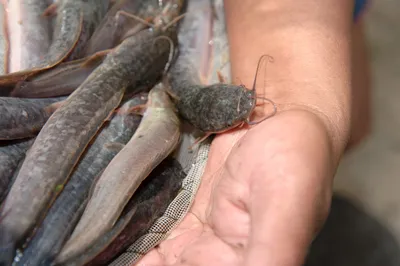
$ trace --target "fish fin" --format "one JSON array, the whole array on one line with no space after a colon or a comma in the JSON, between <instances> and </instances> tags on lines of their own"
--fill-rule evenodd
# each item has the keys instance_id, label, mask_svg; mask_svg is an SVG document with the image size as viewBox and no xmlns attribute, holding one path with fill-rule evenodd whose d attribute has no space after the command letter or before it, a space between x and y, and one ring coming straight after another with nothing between
<instances>
[{"instance_id":1,"label":"fish fin","mask_svg":"<svg viewBox=\"0 0 400 266\"><path fill-rule=\"evenodd\" d=\"M66 100L64 100L62 101L56 102L51 104L44 108L47 113L51 114L53 113L64 104Z\"/></svg>"},{"instance_id":2,"label":"fish fin","mask_svg":"<svg viewBox=\"0 0 400 266\"><path fill-rule=\"evenodd\" d=\"M132 114L143 115L146 109L147 109L147 105L145 104L142 104L132 107L125 111L120 110L122 109L118 109L117 108L116 113L124 115L125 114Z\"/></svg>"},{"instance_id":3,"label":"fish fin","mask_svg":"<svg viewBox=\"0 0 400 266\"><path fill-rule=\"evenodd\" d=\"M105 169L104 169L100 171L98 175L94 178L89 190L87 198L85 200L87 201L86 204L89 202L93 195L96 185L98 181L102 175ZM70 238L72 235L71 233ZM66 242L67 244L67 241Z\"/></svg>"},{"instance_id":4,"label":"fish fin","mask_svg":"<svg viewBox=\"0 0 400 266\"><path fill-rule=\"evenodd\" d=\"M104 143L104 148L108 149L109 150L115 151L117 153L125 147L125 145L121 143L117 142L109 142L105 144Z\"/></svg>"},{"instance_id":5,"label":"fish fin","mask_svg":"<svg viewBox=\"0 0 400 266\"><path fill-rule=\"evenodd\" d=\"M189 151L190 150L192 151L194 148L195 147L199 144L204 141L210 136L214 133L206 133L204 136L197 138L193 144L189 147Z\"/></svg>"},{"instance_id":6,"label":"fish fin","mask_svg":"<svg viewBox=\"0 0 400 266\"><path fill-rule=\"evenodd\" d=\"M226 78L222 73L222 72L218 70L217 73L218 79L220 83L227 83L227 79Z\"/></svg>"},{"instance_id":7,"label":"fish fin","mask_svg":"<svg viewBox=\"0 0 400 266\"><path fill-rule=\"evenodd\" d=\"M103 121L111 121L114 116L115 112L117 112L118 109L117 109L114 111L109 113L105 120Z\"/></svg>"},{"instance_id":8,"label":"fish fin","mask_svg":"<svg viewBox=\"0 0 400 266\"><path fill-rule=\"evenodd\" d=\"M148 18L147 19L143 19L135 15L130 13L123 10L121 10L117 12L115 16L118 25L120 22L119 18L121 15L126 17L137 21L145 25L153 28L156 26L148 21L152 20Z\"/></svg>"},{"instance_id":9,"label":"fish fin","mask_svg":"<svg viewBox=\"0 0 400 266\"><path fill-rule=\"evenodd\" d=\"M128 112L140 115L143 115L145 112L147 108L147 104L140 104L142 105L138 105L133 107L128 110Z\"/></svg>"},{"instance_id":10,"label":"fish fin","mask_svg":"<svg viewBox=\"0 0 400 266\"><path fill-rule=\"evenodd\" d=\"M88 57L88 59L83 62L81 66L81 67L85 67L89 68L94 67L100 64L104 59L104 57L108 55L113 49L108 49L106 50L100 51Z\"/></svg>"},{"instance_id":11,"label":"fish fin","mask_svg":"<svg viewBox=\"0 0 400 266\"><path fill-rule=\"evenodd\" d=\"M43 17L52 16L56 15L57 11L58 4L59 3L55 2L51 4L43 11L42 15Z\"/></svg>"}]
</instances>

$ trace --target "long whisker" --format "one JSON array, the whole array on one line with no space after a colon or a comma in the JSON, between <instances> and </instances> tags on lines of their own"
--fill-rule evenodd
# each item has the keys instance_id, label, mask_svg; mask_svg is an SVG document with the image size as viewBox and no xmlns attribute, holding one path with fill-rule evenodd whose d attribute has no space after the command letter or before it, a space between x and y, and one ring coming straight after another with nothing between
<instances>
[{"instance_id":1,"label":"long whisker","mask_svg":"<svg viewBox=\"0 0 400 266\"><path fill-rule=\"evenodd\" d=\"M258 63L256 71L256 73L253 84L252 90L255 91L256 87L257 78L258 78L259 69L261 65L261 63L263 60L263 59L267 57L269 60L269 62L274 62L274 60L272 56L268 55L264 54L266 55L262 55L259 60Z\"/></svg>"},{"instance_id":2,"label":"long whisker","mask_svg":"<svg viewBox=\"0 0 400 266\"><path fill-rule=\"evenodd\" d=\"M264 99L262 100L267 101L272 104L274 109L272 113L257 121L252 121L248 120L251 118L247 118L246 122L247 122L248 125L255 125L260 123L273 116L277 113L277 107L275 103L270 99L263 97L258 96L257 99Z\"/></svg>"},{"instance_id":3,"label":"long whisker","mask_svg":"<svg viewBox=\"0 0 400 266\"><path fill-rule=\"evenodd\" d=\"M168 41L170 45L170 51L168 61L164 69L164 75L167 72L172 62L174 56L175 48L173 40L169 37L165 36L160 36L156 38L155 37L153 44L154 46L154 42L159 39L164 39Z\"/></svg>"}]
</instances>

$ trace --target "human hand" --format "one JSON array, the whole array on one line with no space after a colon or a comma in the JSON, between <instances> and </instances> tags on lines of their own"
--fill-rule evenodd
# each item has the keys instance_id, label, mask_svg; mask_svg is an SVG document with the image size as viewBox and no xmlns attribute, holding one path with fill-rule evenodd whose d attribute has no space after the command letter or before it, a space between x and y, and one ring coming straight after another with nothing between
<instances>
[{"instance_id":1,"label":"human hand","mask_svg":"<svg viewBox=\"0 0 400 266\"><path fill-rule=\"evenodd\" d=\"M191 210L177 228L173 230L167 239L141 259L137 264L143 266L184 265L230 266L239 265L253 266L262 265L274 266L279 265L302 265L309 245L326 217L330 206L332 180L337 166L332 151L330 142L326 128L318 117L311 112L300 110L290 110L281 113L249 129L244 128L217 136L213 141L209 155L209 159L202 182Z\"/></svg>"}]
</instances>

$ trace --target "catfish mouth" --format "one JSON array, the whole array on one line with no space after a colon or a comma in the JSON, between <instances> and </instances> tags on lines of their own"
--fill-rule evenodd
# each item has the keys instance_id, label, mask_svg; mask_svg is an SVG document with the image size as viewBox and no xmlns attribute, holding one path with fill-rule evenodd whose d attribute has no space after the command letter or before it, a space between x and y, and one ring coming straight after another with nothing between
<instances>
[{"instance_id":1,"label":"catfish mouth","mask_svg":"<svg viewBox=\"0 0 400 266\"><path fill-rule=\"evenodd\" d=\"M251 117L255 112L256 105L257 99L258 98L254 96L254 95L253 93L252 98L251 107L248 114L247 118L245 120L246 123L250 125L251 123L250 119Z\"/></svg>"}]
</instances>

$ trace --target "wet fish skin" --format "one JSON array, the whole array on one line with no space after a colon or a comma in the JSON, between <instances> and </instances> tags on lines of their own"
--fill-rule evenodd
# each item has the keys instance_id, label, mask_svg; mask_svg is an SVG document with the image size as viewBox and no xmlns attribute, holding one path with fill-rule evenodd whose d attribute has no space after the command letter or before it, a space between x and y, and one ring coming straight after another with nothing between
<instances>
[{"instance_id":1,"label":"wet fish skin","mask_svg":"<svg viewBox=\"0 0 400 266\"><path fill-rule=\"evenodd\" d=\"M126 39L107 56L105 60L85 81L79 88L70 95L61 108L55 111L46 123L38 135L28 155L25 159L18 176L6 199L0 218L0 263L14 254L16 246L30 230L47 205L57 194L56 187L65 183L85 148L107 118L119 104L127 86L134 84L142 79L151 68L158 68L161 73L164 69L169 57L170 49L169 41L158 36L167 36L171 39L176 41L176 31L161 32L156 30L150 30ZM26 206L31 206L27 210Z\"/></svg>"},{"instance_id":2,"label":"wet fish skin","mask_svg":"<svg viewBox=\"0 0 400 266\"><path fill-rule=\"evenodd\" d=\"M136 20L135 20L122 15L117 17L117 11L124 11L142 18L146 18L150 16L154 16L159 9L158 6L158 0L119 0L113 4L90 39L85 50L85 56L88 56L100 51L113 48L117 45L124 39L124 35L129 31L132 34L148 27Z\"/></svg>"},{"instance_id":3,"label":"wet fish skin","mask_svg":"<svg viewBox=\"0 0 400 266\"><path fill-rule=\"evenodd\" d=\"M136 209L126 226L124 226L116 238L100 253L91 261L85 260L87 266L107 265L131 244L145 234L149 230L156 220L162 216L171 202L177 195L181 188L182 182L186 175L181 166L175 159L170 158L166 158L160 165L156 167L149 177L145 179L127 205L125 212L136 206ZM104 238L110 237L118 227L121 221L118 221L111 231L106 234ZM85 255L89 257L90 251L87 251ZM125 214L121 216L125 219ZM102 242L108 243L104 239Z\"/></svg>"},{"instance_id":4,"label":"wet fish skin","mask_svg":"<svg viewBox=\"0 0 400 266\"><path fill-rule=\"evenodd\" d=\"M14 174L20 162L25 156L26 153L33 143L34 139L22 139L24 140L10 141L4 141L0 142L0 163L1 161L0 168L0 206L3 200L11 182Z\"/></svg>"},{"instance_id":5,"label":"wet fish skin","mask_svg":"<svg viewBox=\"0 0 400 266\"><path fill-rule=\"evenodd\" d=\"M72 51L78 41L81 32L83 16L83 13L81 9L82 5L77 4L77 1L84 1L82 0L59 0L58 4L57 15L55 23L53 36L51 45L49 47L48 52L42 60L38 63L36 67L0 76L0 86L10 85L14 85L19 81L24 80L37 73L53 67L65 59Z\"/></svg>"},{"instance_id":6,"label":"wet fish skin","mask_svg":"<svg viewBox=\"0 0 400 266\"><path fill-rule=\"evenodd\" d=\"M43 0L8 0L8 7L9 11L8 18L8 28L10 44L11 49L10 54L9 66L10 72L15 72L37 67L40 64L47 53L51 42L51 27L50 20L42 15L47 7L47 1Z\"/></svg>"},{"instance_id":7,"label":"wet fish skin","mask_svg":"<svg viewBox=\"0 0 400 266\"><path fill-rule=\"evenodd\" d=\"M12 97L43 98L61 96L70 94L78 88L94 70L102 63L105 55L94 60L89 64L85 63L87 58L72 61L60 64L57 66L36 76L29 80L18 82L11 93Z\"/></svg>"},{"instance_id":8,"label":"wet fish skin","mask_svg":"<svg viewBox=\"0 0 400 266\"><path fill-rule=\"evenodd\" d=\"M146 232L158 218L162 216L171 201L177 195L181 188L182 180L186 176L180 164L173 158L167 157L162 163L153 170L149 177L144 180L125 208L123 213L113 228L105 234L92 246L79 256L74 258L62 265L107 265L107 263L121 252L131 243L146 233Z\"/></svg>"},{"instance_id":9,"label":"wet fish skin","mask_svg":"<svg viewBox=\"0 0 400 266\"><path fill-rule=\"evenodd\" d=\"M53 112L52 104L63 101L67 97L60 97L41 99L24 99L12 97L0 97L0 140L6 140L26 138L35 136L37 134Z\"/></svg>"},{"instance_id":10,"label":"wet fish skin","mask_svg":"<svg viewBox=\"0 0 400 266\"><path fill-rule=\"evenodd\" d=\"M86 205L90 188L95 179L104 169L112 159L119 151L129 140L137 128L142 117L128 111L132 108L141 104L145 104L147 100L146 94L139 94L122 105L119 111L105 127L101 130L87 150L80 161L77 165L69 181L48 212L46 217L38 228L33 238L28 244L18 265L35 265L50 264L54 259L71 233L84 209Z\"/></svg>"},{"instance_id":11,"label":"wet fish skin","mask_svg":"<svg viewBox=\"0 0 400 266\"><path fill-rule=\"evenodd\" d=\"M84 56L84 50L93 33L100 23L104 17L107 12L109 5L109 0L89 0L83 1L81 0L78 2L75 0L77 5L79 2L82 6L81 9L83 14L82 25L80 35L78 40L71 54L68 56L67 61L76 60Z\"/></svg>"},{"instance_id":12,"label":"wet fish skin","mask_svg":"<svg viewBox=\"0 0 400 266\"><path fill-rule=\"evenodd\" d=\"M102 235L112 228L129 200L143 181L154 169L158 165L175 149L180 139L180 122L173 105L164 88L160 84L150 91L148 104L139 127L132 138L118 154L113 159L104 171L96 183L93 193L83 214L74 231L56 260L61 263L77 255L91 245Z\"/></svg>"}]
</instances>

